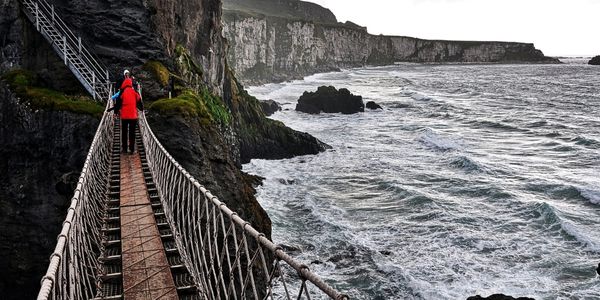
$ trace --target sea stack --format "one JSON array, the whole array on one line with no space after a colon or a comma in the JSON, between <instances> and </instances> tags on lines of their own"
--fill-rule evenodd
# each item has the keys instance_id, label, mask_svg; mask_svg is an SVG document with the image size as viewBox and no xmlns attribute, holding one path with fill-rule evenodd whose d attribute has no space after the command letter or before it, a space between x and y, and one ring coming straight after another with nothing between
<instances>
[{"instance_id":1,"label":"sea stack","mask_svg":"<svg viewBox=\"0 0 600 300\"><path fill-rule=\"evenodd\" d=\"M587 63L590 65L600 65L600 55L594 57Z\"/></svg>"},{"instance_id":2,"label":"sea stack","mask_svg":"<svg viewBox=\"0 0 600 300\"><path fill-rule=\"evenodd\" d=\"M362 96L352 95L348 89L342 88L338 90L332 86L320 86L316 92L311 92L305 91L299 99L296 107L296 111L300 111L312 114L318 114L322 112L327 113L333 113L352 114L364 111L365 106L362 99Z\"/></svg>"}]
</instances>

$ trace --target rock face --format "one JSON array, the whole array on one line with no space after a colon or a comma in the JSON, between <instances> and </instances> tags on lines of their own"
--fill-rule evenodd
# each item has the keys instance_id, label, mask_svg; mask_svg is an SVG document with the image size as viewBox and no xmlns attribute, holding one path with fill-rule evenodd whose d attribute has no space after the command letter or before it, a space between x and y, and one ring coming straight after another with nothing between
<instances>
[{"instance_id":1,"label":"rock face","mask_svg":"<svg viewBox=\"0 0 600 300\"><path fill-rule=\"evenodd\" d=\"M281 111L282 108L281 107L276 101L272 100L264 100L260 101L262 109L266 116L269 116L273 114L278 111Z\"/></svg>"},{"instance_id":2,"label":"rock face","mask_svg":"<svg viewBox=\"0 0 600 300\"><path fill-rule=\"evenodd\" d=\"M390 64L396 62L432 62L503 63L516 62L559 63L557 59L547 57L532 44L503 42L489 42L426 40L410 37L374 35L369 34L366 29L350 22L344 24L334 22L332 18L326 22L316 22L300 14L290 17L282 16L252 5L253 0L245 6L233 5L243 0L224 0L224 34L230 44L228 55L230 64L240 78L247 83L261 83L294 79L318 72L336 71L340 68ZM298 1L291 0L279 0L278 3L285 1L292 5ZM331 12L324 8L320 8L325 12Z\"/></svg>"},{"instance_id":3,"label":"rock face","mask_svg":"<svg viewBox=\"0 0 600 300\"><path fill-rule=\"evenodd\" d=\"M0 289L3 294L2 299L33 299L39 289L40 278L46 272L49 256L56 243L56 237L64 219L85 158L99 122L98 118L66 112L48 111L35 111L21 104L4 84L0 82L0 182L0 247L0 267L4 275L0 277Z\"/></svg>"},{"instance_id":4,"label":"rock face","mask_svg":"<svg viewBox=\"0 0 600 300\"><path fill-rule=\"evenodd\" d=\"M588 64L593 65L600 65L600 56L596 56L592 58L588 63Z\"/></svg>"},{"instance_id":5,"label":"rock face","mask_svg":"<svg viewBox=\"0 0 600 300\"><path fill-rule=\"evenodd\" d=\"M304 92L302 96L299 99L295 110L313 114L319 114L320 112L331 113L336 113L351 114L360 112L364 112L364 104L361 96L352 95L349 90L342 88L338 91L334 86L320 86L316 92Z\"/></svg>"},{"instance_id":6,"label":"rock face","mask_svg":"<svg viewBox=\"0 0 600 300\"><path fill-rule=\"evenodd\" d=\"M155 100L167 93L161 83L141 71L148 59L160 62L180 79L178 84L190 88L206 87L226 108L231 122L223 124L176 116L169 118L153 115L150 121L154 131L164 145L180 163L230 207L240 209L239 213L261 231L270 236L270 220L255 198L251 180L240 171L241 163L254 158L281 158L323 151L327 146L308 134L294 131L280 123L266 118L258 101L246 93L236 80L226 62L226 45L221 33L221 0L154 0L127 2L112 0L53 0L57 12L98 56L114 75L128 68L155 92L146 95L145 101ZM79 116L64 112L44 112L13 104L16 100L3 86L0 90L0 117L2 145L0 165L2 169L0 189L0 227L2 231L0 250L0 267L4 274L14 274L0 278L0 287L3 299L33 299L38 292L40 279L45 272L73 191L71 183L81 169L98 122L96 118ZM77 90L81 87L19 10L21 1L7 0L0 3L0 33L4 38L0 48L0 73L15 68L27 69L46 79L45 86L62 91L68 88ZM181 51L190 54L182 60Z\"/></svg>"}]
</instances>

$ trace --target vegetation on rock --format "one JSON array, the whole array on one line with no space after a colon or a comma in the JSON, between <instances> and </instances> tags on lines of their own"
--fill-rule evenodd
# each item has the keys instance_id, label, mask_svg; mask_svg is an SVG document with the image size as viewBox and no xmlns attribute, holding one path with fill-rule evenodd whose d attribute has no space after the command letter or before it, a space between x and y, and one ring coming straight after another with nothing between
<instances>
[{"instance_id":1,"label":"vegetation on rock","mask_svg":"<svg viewBox=\"0 0 600 300\"><path fill-rule=\"evenodd\" d=\"M231 120L231 115L220 98L209 92L207 88L204 88L198 93L190 89L184 90L181 94L174 98L170 99L161 99L150 104L149 109L164 115L178 115L190 117L199 117L201 123L206 125L211 123L223 125L228 125Z\"/></svg>"},{"instance_id":2,"label":"vegetation on rock","mask_svg":"<svg viewBox=\"0 0 600 300\"><path fill-rule=\"evenodd\" d=\"M155 79L163 86L167 86L169 82L170 71L160 62L154 60L150 60L145 63L143 67L144 69L154 76Z\"/></svg>"},{"instance_id":3,"label":"vegetation on rock","mask_svg":"<svg viewBox=\"0 0 600 300\"><path fill-rule=\"evenodd\" d=\"M79 95L67 95L58 91L37 86L36 74L25 70L17 69L8 72L2 75L2 79L6 81L10 87L20 99L22 103L27 104L33 109L41 109L59 111L67 111L75 113L92 115L100 117L104 111L104 106L87 96Z\"/></svg>"}]
</instances>

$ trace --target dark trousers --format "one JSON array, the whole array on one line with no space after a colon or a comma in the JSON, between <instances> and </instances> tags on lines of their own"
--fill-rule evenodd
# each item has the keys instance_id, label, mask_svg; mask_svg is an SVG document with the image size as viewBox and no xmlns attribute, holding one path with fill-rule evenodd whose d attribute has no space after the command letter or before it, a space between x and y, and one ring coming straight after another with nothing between
<instances>
[{"instance_id":1,"label":"dark trousers","mask_svg":"<svg viewBox=\"0 0 600 300\"><path fill-rule=\"evenodd\" d=\"M127 152L127 145L129 145L129 149L132 153L135 149L135 139L136 131L137 119L121 119L121 147L123 152Z\"/></svg>"}]
</instances>

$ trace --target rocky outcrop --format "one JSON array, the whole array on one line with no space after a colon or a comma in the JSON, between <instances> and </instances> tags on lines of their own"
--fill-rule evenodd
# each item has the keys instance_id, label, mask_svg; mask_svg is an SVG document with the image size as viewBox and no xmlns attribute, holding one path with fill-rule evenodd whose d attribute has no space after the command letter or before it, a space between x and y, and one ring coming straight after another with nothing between
<instances>
[{"instance_id":1,"label":"rocky outcrop","mask_svg":"<svg viewBox=\"0 0 600 300\"><path fill-rule=\"evenodd\" d=\"M467 300L534 300L536 299L525 297L520 297L516 298L502 294L494 294L488 297L483 297L479 295L467 298Z\"/></svg>"},{"instance_id":2,"label":"rocky outcrop","mask_svg":"<svg viewBox=\"0 0 600 300\"><path fill-rule=\"evenodd\" d=\"M592 58L588 63L590 65L600 65L600 56L596 56Z\"/></svg>"},{"instance_id":3,"label":"rocky outcrop","mask_svg":"<svg viewBox=\"0 0 600 300\"><path fill-rule=\"evenodd\" d=\"M270 116L274 114L274 113L282 110L281 106L276 101L272 100L261 100L260 102L262 109L266 116Z\"/></svg>"},{"instance_id":4,"label":"rocky outcrop","mask_svg":"<svg viewBox=\"0 0 600 300\"><path fill-rule=\"evenodd\" d=\"M559 63L556 59L547 57L532 44L521 43L427 40L409 37L374 35L369 34L365 28L352 23L315 22L299 14L291 18L264 12L257 6L252 6L251 11L242 7L229 5L234 0L224 0L224 35L229 40L230 46L228 57L230 64L240 78L246 83L260 83L293 79L318 72L336 71L341 68L391 64L395 62L434 62L497 63L524 62L531 63Z\"/></svg>"},{"instance_id":5,"label":"rocky outcrop","mask_svg":"<svg viewBox=\"0 0 600 300\"><path fill-rule=\"evenodd\" d=\"M333 113L352 114L360 112L364 112L364 104L361 96L351 94L349 90L342 88L338 91L334 86L320 86L316 92L311 92L305 91L298 101L296 109L298 111L314 114L318 114L322 112L327 113Z\"/></svg>"},{"instance_id":6,"label":"rocky outcrop","mask_svg":"<svg viewBox=\"0 0 600 300\"><path fill-rule=\"evenodd\" d=\"M373 101L370 101L366 103L366 108L373 110L379 109L383 109L382 108L380 105Z\"/></svg>"}]
</instances>

